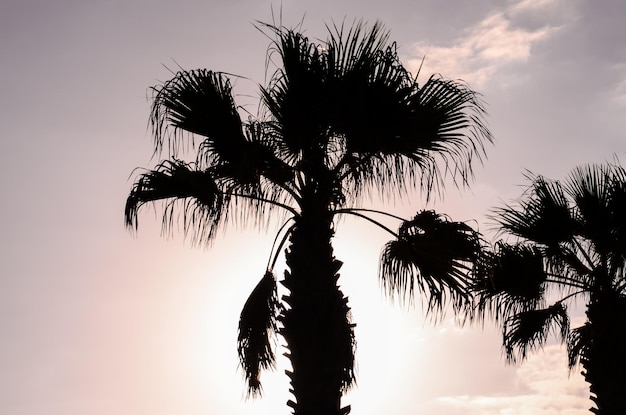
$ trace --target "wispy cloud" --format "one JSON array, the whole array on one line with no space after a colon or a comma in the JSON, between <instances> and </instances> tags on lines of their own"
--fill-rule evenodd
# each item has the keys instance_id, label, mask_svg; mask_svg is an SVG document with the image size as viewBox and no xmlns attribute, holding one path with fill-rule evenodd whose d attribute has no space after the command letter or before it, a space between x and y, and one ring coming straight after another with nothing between
<instances>
[{"instance_id":1,"label":"wispy cloud","mask_svg":"<svg viewBox=\"0 0 626 415\"><path fill-rule=\"evenodd\" d=\"M507 9L492 12L476 25L467 29L465 35L444 46L423 42L414 44L408 64L414 74L419 70L423 58L425 58L420 74L425 77L433 73L441 73L448 78L463 79L475 88L482 88L494 74L507 65L526 62L530 58L533 46L537 43L547 38L562 24L562 17L546 23L546 15L551 16L556 13L548 13L562 4L559 0L524 0L514 4Z\"/></svg>"}]
</instances>

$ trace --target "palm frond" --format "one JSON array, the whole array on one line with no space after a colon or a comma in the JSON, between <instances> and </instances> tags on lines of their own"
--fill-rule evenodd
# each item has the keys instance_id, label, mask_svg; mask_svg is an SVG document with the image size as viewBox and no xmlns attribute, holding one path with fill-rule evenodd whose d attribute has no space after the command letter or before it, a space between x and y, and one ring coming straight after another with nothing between
<instances>
[{"instance_id":1,"label":"palm frond","mask_svg":"<svg viewBox=\"0 0 626 415\"><path fill-rule=\"evenodd\" d=\"M442 174L450 172L466 181L471 175L471 160L484 156L484 143L493 141L484 121L484 108L479 96L462 83L432 76L421 88L400 62L395 44L388 44L388 34L379 23L370 28L359 23L346 32L343 27L335 27L328 41L316 44L301 34L282 28L269 27L278 35L275 48L282 60L283 68L275 72L267 89L263 90L264 102L272 116L275 134L287 148L284 158L291 162L302 159L303 152L334 148L340 159L329 157L328 168L336 168L342 177L351 180L350 192L357 193L372 186L389 195L407 186L420 186L428 192L440 183Z\"/></svg>"},{"instance_id":2,"label":"palm frond","mask_svg":"<svg viewBox=\"0 0 626 415\"><path fill-rule=\"evenodd\" d=\"M412 164L411 168L418 169L421 175L419 183L428 196L432 190L438 190L443 184L443 178L448 174L466 184L472 175L472 163L474 158L481 159L484 152L484 143L493 141L483 121L484 110L478 96L464 85L458 82L445 80L437 77L431 77L427 83L413 93L408 102L410 112L404 122L403 130L393 142L393 147L388 150L394 158L401 157L407 158ZM396 174L402 174L400 169Z\"/></svg>"},{"instance_id":3,"label":"palm frond","mask_svg":"<svg viewBox=\"0 0 626 415\"><path fill-rule=\"evenodd\" d=\"M359 73L367 78L374 74L373 70L378 63L377 59L388 49L389 33L380 22L376 22L370 29L362 21L358 21L346 31L343 24L327 27L331 37L325 43L325 55L327 59L327 67L330 79L342 78L347 75L352 76Z\"/></svg>"},{"instance_id":4,"label":"palm frond","mask_svg":"<svg viewBox=\"0 0 626 415\"><path fill-rule=\"evenodd\" d=\"M267 87L261 90L262 99L270 114L272 121L269 125L274 129L273 135L282 143L282 148L285 158L293 162L301 159L303 149L309 149L319 144L319 139L325 135L325 129L321 113L327 105L324 94L324 76L322 53L321 48L301 33L283 28L266 25L268 29L274 33L276 37L269 59L278 54L282 64L273 74Z\"/></svg>"},{"instance_id":5,"label":"palm frond","mask_svg":"<svg viewBox=\"0 0 626 415\"><path fill-rule=\"evenodd\" d=\"M245 125L245 141L239 144L237 156L219 164L218 168L225 170L221 178L231 182L235 189L237 185L258 185L262 176L276 185L276 189L289 190L294 174L294 168L286 163L276 154L278 145L268 132L266 123L251 121ZM199 157L205 165L210 165L210 152L208 140L206 140L200 145Z\"/></svg>"},{"instance_id":6,"label":"palm frond","mask_svg":"<svg viewBox=\"0 0 626 415\"><path fill-rule=\"evenodd\" d=\"M610 195L612 183L611 174L611 165L587 165L576 167L570 174L566 189L575 202L577 217L580 224L580 234L593 243L597 253L604 255L611 251L612 245L611 212L609 206Z\"/></svg>"},{"instance_id":7,"label":"palm frond","mask_svg":"<svg viewBox=\"0 0 626 415\"><path fill-rule=\"evenodd\" d=\"M237 344L239 358L248 384L248 396L259 396L262 392L260 377L260 371L275 367L275 356L272 341L278 331L278 317L280 310L280 305L277 293L276 279L271 272L267 271L250 295L244 306L240 316Z\"/></svg>"},{"instance_id":8,"label":"palm frond","mask_svg":"<svg viewBox=\"0 0 626 415\"><path fill-rule=\"evenodd\" d=\"M577 365L582 357L584 357L586 349L588 348L592 341L593 336L592 335L590 323L585 323L585 324L570 331L567 338L567 343L568 365L572 371Z\"/></svg>"},{"instance_id":9,"label":"palm frond","mask_svg":"<svg viewBox=\"0 0 626 415\"><path fill-rule=\"evenodd\" d=\"M351 175L357 184L372 184L386 192L392 193L407 184L406 174L414 174L408 181L412 187L416 183L429 193L435 187L442 183L439 163L443 163L443 173L451 172L459 175L465 183L471 175L471 162L474 157L481 158L484 154L484 144L493 140L484 120L485 111L479 96L462 82L445 80L435 75L420 87L400 62L395 44L387 44L388 33L384 32L380 25L375 25L369 32L358 26L344 37L341 31L328 42L329 75L329 126L334 133L346 138L346 176Z\"/></svg>"},{"instance_id":10,"label":"palm frond","mask_svg":"<svg viewBox=\"0 0 626 415\"><path fill-rule=\"evenodd\" d=\"M614 365L624 351L621 327L626 286L626 218L626 171L618 163L575 167L563 183L541 177L531 177L532 183L516 207L507 206L495 212L503 232L516 236L527 254L516 252L520 248L506 248L514 254L505 274L515 275L514 279L498 278L499 261L506 256L502 250L493 254L484 269L489 277L479 281L479 309L485 310L488 301L496 318L503 321L503 344L509 362L525 358L531 350L542 348L550 334L556 332L567 344L568 367L572 370L581 364L585 378L591 384L592 398L599 408L610 408L623 400L619 392L615 393L613 378L619 377L619 368ZM566 305L577 301L586 307L586 322L581 326L570 330ZM558 302L546 308L545 298L558 298ZM530 267L530 280L521 275ZM616 374L607 377L612 370Z\"/></svg>"},{"instance_id":11,"label":"palm frond","mask_svg":"<svg viewBox=\"0 0 626 415\"><path fill-rule=\"evenodd\" d=\"M575 243L564 243L547 247L542 250L546 261L546 268L551 275L551 279L560 281L560 284L567 285L571 282L577 286L590 286L593 278L593 272L595 265L590 259L587 254L589 247L588 241L576 239Z\"/></svg>"},{"instance_id":12,"label":"palm frond","mask_svg":"<svg viewBox=\"0 0 626 415\"><path fill-rule=\"evenodd\" d=\"M162 223L164 230L171 229L176 218L175 213L175 206L178 202L182 203L183 217L182 217L185 234L189 231L193 232L193 240L197 242L209 242L214 236L219 224L223 221L228 208L229 200L220 190L215 181L214 173L209 170L197 170L194 165L175 159L161 162L154 170L141 174L134 184L127 199L125 209L125 221L127 227L136 229L138 225L138 212L147 203L161 201L166 201Z\"/></svg>"},{"instance_id":13,"label":"palm frond","mask_svg":"<svg viewBox=\"0 0 626 415\"><path fill-rule=\"evenodd\" d=\"M535 308L541 304L544 297L547 275L544 268L543 257L540 250L535 247L522 244L511 245L498 241L493 252L484 255L476 268L475 276L472 287L472 291L477 294L477 310L481 315L489 310L496 320L501 318L505 319L511 315Z\"/></svg>"},{"instance_id":14,"label":"palm frond","mask_svg":"<svg viewBox=\"0 0 626 415\"><path fill-rule=\"evenodd\" d=\"M546 281L547 277L544 267L542 252L537 248L529 245L521 244L510 245L503 242L498 242L494 251L491 255L483 257L475 282L474 290L478 292L484 299L500 296L505 296L517 301L527 303L529 308L535 307L542 299L545 291L543 285Z\"/></svg>"},{"instance_id":15,"label":"palm frond","mask_svg":"<svg viewBox=\"0 0 626 415\"><path fill-rule=\"evenodd\" d=\"M458 309L466 305L469 298L468 285L473 266L481 252L481 240L479 234L464 223L450 221L432 211L422 211L411 220L403 223L400 227L397 239L386 243L381 256L379 274L384 289L391 298L398 298L402 303L406 297L412 303L415 290L428 298L427 311L440 311L447 300L451 300L454 306Z\"/></svg>"},{"instance_id":16,"label":"palm frond","mask_svg":"<svg viewBox=\"0 0 626 415\"><path fill-rule=\"evenodd\" d=\"M204 69L198 69L189 71L180 71L170 80L161 85L152 88L154 94L150 120L155 137L156 151L160 151L165 141L169 142L170 152L175 158L182 132L196 134L207 138L204 142L205 152L220 160L230 160L238 155L239 146L245 141L243 133L242 122L233 99L230 82L225 75Z\"/></svg>"},{"instance_id":17,"label":"palm frond","mask_svg":"<svg viewBox=\"0 0 626 415\"><path fill-rule=\"evenodd\" d=\"M578 230L578 225L572 214L570 205L565 195L563 187L559 182L550 181L540 176L534 179L525 196L516 207L508 206L495 210L495 219L503 229L515 235L540 244L555 246L562 242L571 240Z\"/></svg>"},{"instance_id":18,"label":"palm frond","mask_svg":"<svg viewBox=\"0 0 626 415\"><path fill-rule=\"evenodd\" d=\"M566 338L569 331L569 318L566 310L562 303L559 302L547 308L527 311L516 314L509 318L504 324L503 341L507 358L510 362L514 362L519 359L524 360L529 351L540 348L544 345L549 335L556 327L562 340Z\"/></svg>"},{"instance_id":19,"label":"palm frond","mask_svg":"<svg viewBox=\"0 0 626 415\"><path fill-rule=\"evenodd\" d=\"M237 216L231 215L239 223L252 223L256 226L260 225L263 229L268 223L272 214L277 211L281 214L288 212L295 214L293 203L298 198L293 182L295 172L293 168L275 154L276 150L275 143L266 133L265 124L261 122L251 121L245 126L245 133L246 141L240 144L237 156L227 160L221 160L217 165L205 150L208 139L199 145L198 164L204 166L209 166L215 174L217 181L225 193L233 196L233 203L237 204Z\"/></svg>"},{"instance_id":20,"label":"palm frond","mask_svg":"<svg viewBox=\"0 0 626 415\"><path fill-rule=\"evenodd\" d=\"M618 165L613 165L610 195L608 205L610 213L610 219L611 237L612 245L610 251L610 261L611 273L614 275L623 275L626 271L626 215L623 213L626 212L626 169ZM623 279L620 283L626 283Z\"/></svg>"},{"instance_id":21,"label":"palm frond","mask_svg":"<svg viewBox=\"0 0 626 415\"><path fill-rule=\"evenodd\" d=\"M417 90L410 100L411 116L408 127L408 136L414 135L410 148L412 157L422 157L423 153L434 154L441 157L446 169L451 170L454 176L458 175L464 183L472 176L471 164L475 156L480 160L484 154L484 145L493 141L491 134L484 120L485 108L479 95L462 82L443 79L437 76L431 76L428 81Z\"/></svg>"}]
</instances>

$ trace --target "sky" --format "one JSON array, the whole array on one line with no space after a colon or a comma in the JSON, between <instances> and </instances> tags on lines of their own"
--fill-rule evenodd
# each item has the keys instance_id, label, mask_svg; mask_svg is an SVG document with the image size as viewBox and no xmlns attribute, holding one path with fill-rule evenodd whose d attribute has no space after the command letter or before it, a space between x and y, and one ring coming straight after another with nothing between
<instances>
[{"instance_id":1,"label":"sky","mask_svg":"<svg viewBox=\"0 0 626 415\"><path fill-rule=\"evenodd\" d=\"M475 178L469 188L447 187L443 197L426 203L423 194L377 206L407 218L423 208L434 208L458 220L470 221L491 238L490 209L519 196L525 170L562 180L575 165L625 158L626 94L626 2L615 0L346 1L164 0L0 0L0 174L2 199L0 229L0 413L11 415L89 415L252 414L288 413L286 363L280 359L277 372L263 374L264 398L247 401L236 354L236 330L240 309L264 271L275 232L231 227L208 248L195 248L179 233L162 238L158 211L144 210L137 235L123 228L123 207L138 167L153 167L151 134L148 128L149 87L169 79L176 68L208 68L242 76L234 81L238 102L254 109L258 84L264 84L269 39L255 27L256 22L280 22L291 27L300 24L310 38L326 38L325 23L380 20L389 30L404 64L415 74L425 56L421 77L437 72L448 78L465 80L484 97L495 144L487 146L485 163L475 165ZM355 414L583 415L591 405L580 371L568 372L563 346L554 341L519 365L506 365L496 325L458 327L449 315L437 326L424 317L419 306L411 309L390 303L380 292L376 264L387 235L368 224L347 219L340 221L334 242L336 257L344 262L340 282L350 301L357 328L358 386L343 398Z\"/></svg>"}]
</instances>

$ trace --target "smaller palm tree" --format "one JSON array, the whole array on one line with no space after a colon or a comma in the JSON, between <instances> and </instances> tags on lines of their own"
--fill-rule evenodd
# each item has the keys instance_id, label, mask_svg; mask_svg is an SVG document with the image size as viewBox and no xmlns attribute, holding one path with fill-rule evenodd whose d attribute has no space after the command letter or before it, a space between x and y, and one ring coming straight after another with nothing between
<instances>
[{"instance_id":1,"label":"smaller palm tree","mask_svg":"<svg viewBox=\"0 0 626 415\"><path fill-rule=\"evenodd\" d=\"M623 395L626 371L626 171L619 163L589 166L575 168L564 182L528 175L531 183L516 206L506 206L497 210L495 217L503 233L517 237L514 243L498 242L493 253L487 255L478 273L474 288L477 294L479 318L489 312L503 324L503 343L509 362L523 360L530 350L542 347L551 333L557 334L567 345L570 369L582 364L584 378L590 385L591 399L597 407L590 410L598 414L626 414L626 402ZM582 302L586 307L586 321L579 327L570 328L570 308L574 302Z\"/></svg>"}]
</instances>

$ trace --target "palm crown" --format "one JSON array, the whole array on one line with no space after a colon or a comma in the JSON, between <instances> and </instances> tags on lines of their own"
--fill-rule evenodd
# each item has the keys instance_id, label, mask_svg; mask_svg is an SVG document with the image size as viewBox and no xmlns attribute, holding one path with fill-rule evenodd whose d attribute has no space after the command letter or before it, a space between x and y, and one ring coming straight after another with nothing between
<instances>
[{"instance_id":1,"label":"palm crown","mask_svg":"<svg viewBox=\"0 0 626 415\"><path fill-rule=\"evenodd\" d=\"M479 305L482 311L491 311L496 318L503 321L504 345L509 360L524 359L530 349L541 347L553 331L567 342L570 369L582 363L585 378L590 384L593 400L597 406L593 411L604 414L626 413L622 389L626 363L623 354L626 347L626 222L626 170L618 164L578 166L563 183L531 175L531 184L518 205L498 209L495 216L503 232L518 238L514 243L498 242L495 252L487 257L475 287L479 297ZM586 304L586 322L579 327L571 328L568 305L578 300Z\"/></svg>"},{"instance_id":2,"label":"palm crown","mask_svg":"<svg viewBox=\"0 0 626 415\"><path fill-rule=\"evenodd\" d=\"M272 262L242 310L239 331L239 353L251 393L260 392L259 370L274 365L274 355L269 339L278 330L286 341L293 370L290 374L297 403L289 401L296 413L348 413L338 407L341 394L354 382L354 335L347 301L336 283L341 262L335 259L330 242L334 233L333 218L339 214L353 214L375 222L357 204L374 190L385 196L418 187L428 192L441 181L442 173L450 171L465 181L471 173L471 159L482 154L484 142L492 139L483 122L483 108L477 95L461 83L433 76L420 86L399 61L395 44L388 43L388 35L378 23L368 30L362 23L350 29L333 28L328 41L316 44L297 31L267 25L263 26L275 37L269 58L279 56L281 63L265 88L261 88L262 111L259 116L243 122L232 94L230 81L225 74L202 69L176 73L173 79L156 88L151 116L157 152L166 146L171 157L138 177L128 198L125 213L127 226L137 227L137 212L147 203L165 199L163 225L169 228L178 217L197 242L209 242L234 212L244 221L265 222L275 210L289 214L276 239L276 254L288 240L287 269L283 282L290 294L278 299ZM454 298L468 295L461 274L479 246L476 233L431 212L422 212L415 221L403 224L383 256L381 275L392 293L413 292L414 287L432 296L429 304L436 308L444 302L447 289ZM410 261L419 240L442 238L441 229L455 230L462 249L447 249L439 255L447 259L429 270ZM177 150L187 137L200 137L194 162L177 159ZM430 227L420 226L430 217ZM412 284L419 275L421 283Z\"/></svg>"}]
</instances>

